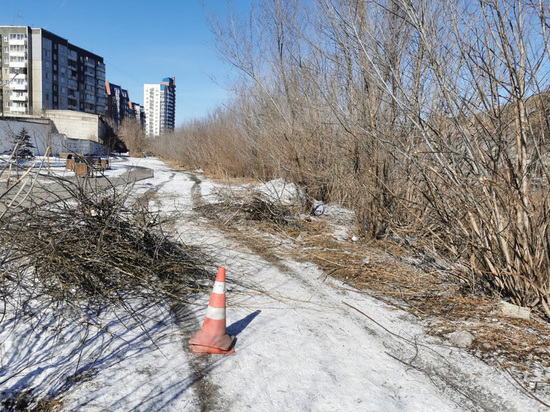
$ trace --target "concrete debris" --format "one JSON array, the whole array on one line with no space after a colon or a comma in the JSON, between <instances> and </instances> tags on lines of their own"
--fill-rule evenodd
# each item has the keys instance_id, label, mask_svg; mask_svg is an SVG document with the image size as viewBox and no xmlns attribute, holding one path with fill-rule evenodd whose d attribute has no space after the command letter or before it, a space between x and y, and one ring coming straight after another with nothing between
<instances>
[{"instance_id":1,"label":"concrete debris","mask_svg":"<svg viewBox=\"0 0 550 412\"><path fill-rule=\"evenodd\" d=\"M473 343L476 337L471 333L467 331L454 331L449 337L449 339L453 345L462 348L469 348Z\"/></svg>"},{"instance_id":2,"label":"concrete debris","mask_svg":"<svg viewBox=\"0 0 550 412\"><path fill-rule=\"evenodd\" d=\"M506 316L509 317L530 320L530 312L531 312L530 308L525 307L521 307L504 301L501 301L500 305L502 313Z\"/></svg>"}]
</instances>

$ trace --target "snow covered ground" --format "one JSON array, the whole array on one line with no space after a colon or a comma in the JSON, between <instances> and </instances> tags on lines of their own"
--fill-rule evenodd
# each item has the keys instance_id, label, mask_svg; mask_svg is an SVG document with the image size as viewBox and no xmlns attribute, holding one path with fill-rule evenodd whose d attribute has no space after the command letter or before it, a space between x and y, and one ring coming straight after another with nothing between
<instances>
[{"instance_id":1,"label":"snow covered ground","mask_svg":"<svg viewBox=\"0 0 550 412\"><path fill-rule=\"evenodd\" d=\"M150 209L178 216L173 235L188 243L202 247L218 265L227 268L227 332L237 336L234 355L208 355L191 353L187 341L201 327L209 297L207 293L186 307L171 308L168 304L151 306L144 302L132 302L147 321L141 327L114 310L92 315L109 325L108 329L72 327L71 318L62 324L51 322L53 308L29 307L28 312L19 314L25 322L1 322L0 327L0 394L19 387L33 389L37 397L59 392L63 410L108 411L223 411L454 411L458 410L527 411L543 410L543 406L525 394L509 376L461 350L426 335L420 322L410 314L395 309L365 295L335 288L339 283L330 279L314 265L286 260L271 262L244 248L210 225L192 209L199 202L209 202L218 186L197 173L176 171L154 158L136 159L126 158L112 164L116 171L133 164L154 169L154 177L137 182L134 187L135 195L150 194ZM94 359L93 372L79 380L80 358ZM28 364L21 375L11 376L10 370ZM80 353L84 338L86 354Z\"/></svg>"}]
</instances>

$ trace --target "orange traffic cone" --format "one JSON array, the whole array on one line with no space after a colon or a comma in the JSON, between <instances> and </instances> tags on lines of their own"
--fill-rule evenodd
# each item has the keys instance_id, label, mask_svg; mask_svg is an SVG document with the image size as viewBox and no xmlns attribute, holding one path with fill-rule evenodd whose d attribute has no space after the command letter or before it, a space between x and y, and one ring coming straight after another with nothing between
<instances>
[{"instance_id":1,"label":"orange traffic cone","mask_svg":"<svg viewBox=\"0 0 550 412\"><path fill-rule=\"evenodd\" d=\"M198 331L189 341L192 346L193 352L205 353L226 354L234 353L233 345L235 337L229 336L226 332L226 313L225 290L225 268L220 267L215 282L203 325L202 330Z\"/></svg>"}]
</instances>

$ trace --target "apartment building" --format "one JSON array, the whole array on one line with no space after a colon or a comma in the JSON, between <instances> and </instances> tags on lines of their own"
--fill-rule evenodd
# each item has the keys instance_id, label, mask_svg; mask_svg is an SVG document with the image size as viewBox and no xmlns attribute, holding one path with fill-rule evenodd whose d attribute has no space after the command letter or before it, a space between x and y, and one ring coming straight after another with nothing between
<instances>
[{"instance_id":1,"label":"apartment building","mask_svg":"<svg viewBox=\"0 0 550 412\"><path fill-rule=\"evenodd\" d=\"M111 118L116 129L120 128L123 118L133 117L133 114L130 109L130 100L128 91L120 86L107 81L106 83L105 81L107 97L107 118Z\"/></svg>"},{"instance_id":2,"label":"apartment building","mask_svg":"<svg viewBox=\"0 0 550 412\"><path fill-rule=\"evenodd\" d=\"M145 129L146 122L145 119L146 119L145 110L144 106L138 103L134 102L130 102L130 112L132 117L136 118L139 122L142 128Z\"/></svg>"},{"instance_id":3,"label":"apartment building","mask_svg":"<svg viewBox=\"0 0 550 412\"><path fill-rule=\"evenodd\" d=\"M24 26L0 26L0 71L1 89L0 106L2 115L39 115L44 110L72 110L94 114L105 115L107 107L107 96L105 86L105 65L102 57L74 45L67 40L43 29Z\"/></svg>"},{"instance_id":4,"label":"apartment building","mask_svg":"<svg viewBox=\"0 0 550 412\"><path fill-rule=\"evenodd\" d=\"M144 84L144 91L145 125L146 136L151 137L158 136L165 133L174 131L175 125L176 90L175 77L167 77L159 84Z\"/></svg>"}]
</instances>

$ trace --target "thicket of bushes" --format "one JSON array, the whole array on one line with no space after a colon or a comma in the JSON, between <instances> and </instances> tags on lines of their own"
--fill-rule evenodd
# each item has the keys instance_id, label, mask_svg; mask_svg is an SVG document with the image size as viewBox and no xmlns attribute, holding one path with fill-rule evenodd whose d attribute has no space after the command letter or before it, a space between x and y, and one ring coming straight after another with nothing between
<instances>
[{"instance_id":1,"label":"thicket of bushes","mask_svg":"<svg viewBox=\"0 0 550 412\"><path fill-rule=\"evenodd\" d=\"M542 308L550 317L550 208L548 184L550 46L548 38L550 8L546 1L485 0L474 2L447 0L316 0L309 6L298 0L272 0L259 2L246 19L229 12L226 18L211 18L220 57L235 69L235 100L205 119L189 123L178 132L157 141L156 153L183 163L216 172L223 171L233 176L282 177L302 185L311 197L341 203L356 209L364 233L376 237L396 232L403 238L409 233L420 245L469 264L471 283L485 282L520 305Z\"/></svg>"}]
</instances>

